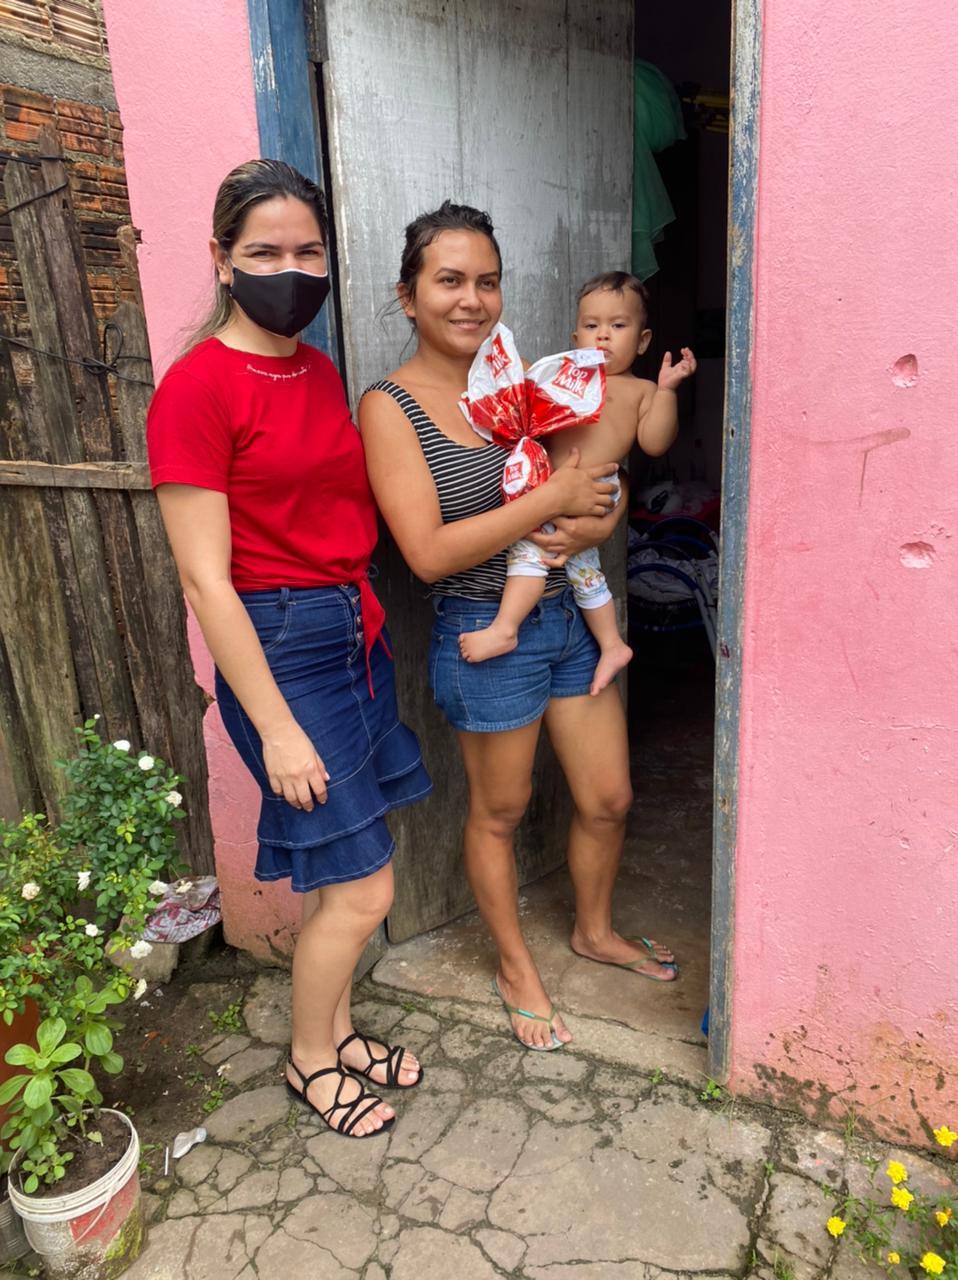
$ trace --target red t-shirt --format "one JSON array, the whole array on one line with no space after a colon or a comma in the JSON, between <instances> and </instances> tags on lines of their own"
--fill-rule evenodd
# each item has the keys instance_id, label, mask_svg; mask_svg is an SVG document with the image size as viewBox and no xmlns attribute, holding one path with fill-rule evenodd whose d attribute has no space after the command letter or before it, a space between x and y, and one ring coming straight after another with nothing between
<instances>
[{"instance_id":1,"label":"red t-shirt","mask_svg":"<svg viewBox=\"0 0 958 1280\"><path fill-rule=\"evenodd\" d=\"M377 537L376 510L367 477L361 440L352 421L339 375L331 361L321 352L301 342L291 357L258 356L227 347L216 338L208 338L170 368L153 397L147 420L147 443L153 486L174 482L216 490L228 496L232 540L231 580L238 592L355 583L364 579Z\"/></svg>"}]
</instances>

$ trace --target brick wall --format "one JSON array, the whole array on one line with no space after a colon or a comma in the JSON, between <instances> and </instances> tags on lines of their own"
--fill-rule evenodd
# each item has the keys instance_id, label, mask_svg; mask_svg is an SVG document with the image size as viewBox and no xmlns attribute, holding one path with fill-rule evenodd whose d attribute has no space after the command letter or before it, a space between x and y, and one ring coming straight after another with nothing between
<instances>
[{"instance_id":1,"label":"brick wall","mask_svg":"<svg viewBox=\"0 0 958 1280\"><path fill-rule=\"evenodd\" d=\"M92 294L98 315L105 319L121 301L137 301L138 290L132 251L132 232L117 233L131 222L123 160L122 129L118 113L106 107L59 97L31 88L0 82L0 153L23 155L38 152L38 130L52 125L60 135L74 204L77 212ZM41 44L59 59L80 58L88 68L93 60L105 62L105 33L96 0L0 0L0 56L5 42ZM0 325L21 336L27 332L27 314L17 265L10 221L0 187ZM0 154L0 178L7 162ZM100 74L109 82L107 65Z\"/></svg>"},{"instance_id":2,"label":"brick wall","mask_svg":"<svg viewBox=\"0 0 958 1280\"><path fill-rule=\"evenodd\" d=\"M95 0L0 0L0 29L22 39L35 47L44 48L54 46L59 51L71 51L94 58L106 58L106 40L99 3Z\"/></svg>"}]
</instances>

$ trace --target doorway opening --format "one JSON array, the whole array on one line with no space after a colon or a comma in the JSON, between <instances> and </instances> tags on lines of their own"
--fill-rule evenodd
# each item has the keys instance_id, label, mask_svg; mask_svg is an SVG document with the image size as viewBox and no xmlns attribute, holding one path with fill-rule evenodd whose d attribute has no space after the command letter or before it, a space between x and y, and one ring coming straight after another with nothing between
<instances>
[{"instance_id":1,"label":"doorway opening","mask_svg":"<svg viewBox=\"0 0 958 1280\"><path fill-rule=\"evenodd\" d=\"M648 1009L640 1014L639 1024L676 1039L699 1040L710 998L714 725L720 513L726 371L726 323L732 4L690 0L677 12L636 0L634 20L635 92L635 151L632 268L649 289L650 348L634 367L637 375L656 381L664 352L691 346L698 361L697 373L679 389L679 437L665 456L653 459L634 450L631 465L627 607L630 643L636 655L629 672L629 725L637 800L620 879L619 901L642 901L641 913L671 946L681 962L681 980L664 1001L656 990L635 992Z\"/></svg>"}]
</instances>

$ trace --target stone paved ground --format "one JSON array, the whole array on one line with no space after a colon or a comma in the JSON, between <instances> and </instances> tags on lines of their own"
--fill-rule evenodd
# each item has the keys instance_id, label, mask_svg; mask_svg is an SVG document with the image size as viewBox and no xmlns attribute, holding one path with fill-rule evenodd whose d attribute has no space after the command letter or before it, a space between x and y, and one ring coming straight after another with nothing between
<instances>
[{"instance_id":1,"label":"stone paved ground","mask_svg":"<svg viewBox=\"0 0 958 1280\"><path fill-rule=\"evenodd\" d=\"M423 1087L396 1099L399 1117L389 1138L354 1143L336 1136L285 1094L278 1066L287 1037L287 975L265 972L254 983L243 1010L250 1036L223 1037L206 1047L209 1062L227 1062L244 1087L208 1118L209 1139L177 1163L170 1177L156 1179L146 1200L152 1220L146 1250L127 1275L129 1280L489 1280L650 1280L661 1277L864 1280L885 1273L864 1267L846 1245L836 1245L822 1227L831 1210L827 1187L862 1189L871 1178L866 1148L777 1112L701 1097L704 1081L666 1061L635 1068L635 1043L607 1039L596 1057L580 1034L579 1047L541 1056L525 1052L505 1034L505 1018L493 1006L414 998L368 979L361 986L356 1023L411 1044L428 1066ZM909 1154L914 1178L942 1179L939 1166Z\"/></svg>"}]
</instances>

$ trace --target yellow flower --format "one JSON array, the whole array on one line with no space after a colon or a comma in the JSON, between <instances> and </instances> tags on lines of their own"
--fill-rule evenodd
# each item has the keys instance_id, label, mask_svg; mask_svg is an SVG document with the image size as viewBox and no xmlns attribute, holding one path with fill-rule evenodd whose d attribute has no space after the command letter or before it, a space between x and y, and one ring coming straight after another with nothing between
<instances>
[{"instance_id":1,"label":"yellow flower","mask_svg":"<svg viewBox=\"0 0 958 1280\"><path fill-rule=\"evenodd\" d=\"M890 1251L887 1256L887 1261L891 1264L897 1264L901 1262L900 1254L896 1251Z\"/></svg>"},{"instance_id":2,"label":"yellow flower","mask_svg":"<svg viewBox=\"0 0 958 1280\"><path fill-rule=\"evenodd\" d=\"M891 1203L905 1212L910 1206L914 1197L906 1188L896 1187L891 1194Z\"/></svg>"},{"instance_id":3,"label":"yellow flower","mask_svg":"<svg viewBox=\"0 0 958 1280\"><path fill-rule=\"evenodd\" d=\"M825 1225L827 1230L834 1238L838 1238L846 1229L846 1222L837 1216L834 1216L829 1218Z\"/></svg>"},{"instance_id":4,"label":"yellow flower","mask_svg":"<svg viewBox=\"0 0 958 1280\"><path fill-rule=\"evenodd\" d=\"M921 1267L930 1275L939 1275L943 1272L945 1265L945 1260L933 1252L926 1252L920 1260Z\"/></svg>"},{"instance_id":5,"label":"yellow flower","mask_svg":"<svg viewBox=\"0 0 958 1280\"><path fill-rule=\"evenodd\" d=\"M903 1164L895 1160L891 1160L888 1165L886 1171L887 1175L892 1181L896 1185L908 1179L908 1174L907 1170Z\"/></svg>"},{"instance_id":6,"label":"yellow flower","mask_svg":"<svg viewBox=\"0 0 958 1280\"><path fill-rule=\"evenodd\" d=\"M936 1211L935 1216L938 1225L943 1228L948 1224L952 1216L952 1212L951 1208L946 1208L948 1209Z\"/></svg>"},{"instance_id":7,"label":"yellow flower","mask_svg":"<svg viewBox=\"0 0 958 1280\"><path fill-rule=\"evenodd\" d=\"M958 1133L951 1130L945 1124L939 1128L933 1130L934 1137L940 1146L948 1148L958 1139Z\"/></svg>"}]
</instances>

